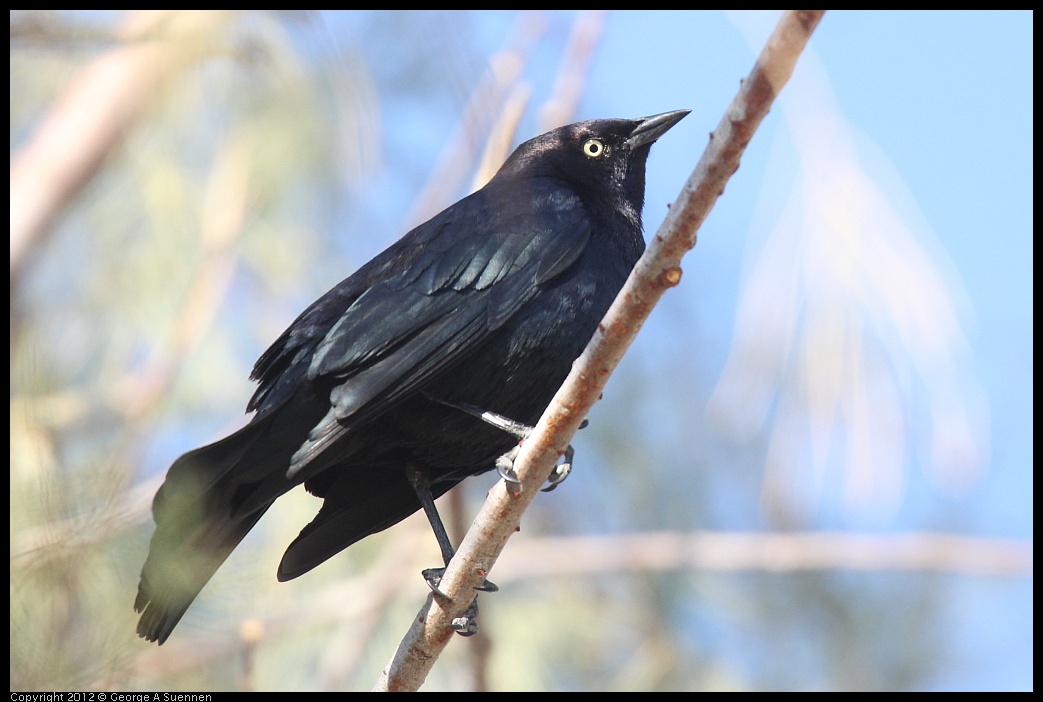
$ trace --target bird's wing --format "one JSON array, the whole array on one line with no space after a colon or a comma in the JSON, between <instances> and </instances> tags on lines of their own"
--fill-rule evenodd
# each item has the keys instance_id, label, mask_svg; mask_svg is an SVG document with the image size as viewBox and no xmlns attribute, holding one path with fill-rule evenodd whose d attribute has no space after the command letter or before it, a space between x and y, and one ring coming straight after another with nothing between
<instances>
[{"instance_id":1,"label":"bird's wing","mask_svg":"<svg viewBox=\"0 0 1043 702\"><path fill-rule=\"evenodd\" d=\"M415 230L310 307L261 358L254 374L262 383L250 407L280 403L306 382L315 387L330 387L330 410L310 433L292 459L287 477L294 477L346 432L374 417L460 359L503 324L545 284L563 272L580 256L591 234L591 224L578 198L554 194L489 192L489 186L453 206Z\"/></svg>"}]
</instances>

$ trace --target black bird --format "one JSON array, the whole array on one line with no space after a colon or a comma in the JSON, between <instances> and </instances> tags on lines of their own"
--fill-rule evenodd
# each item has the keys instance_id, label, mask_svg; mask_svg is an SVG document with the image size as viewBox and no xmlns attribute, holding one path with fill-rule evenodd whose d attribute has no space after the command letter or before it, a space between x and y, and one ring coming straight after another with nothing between
<instances>
[{"instance_id":1,"label":"black bird","mask_svg":"<svg viewBox=\"0 0 1043 702\"><path fill-rule=\"evenodd\" d=\"M301 483L324 503L316 517L289 546L277 571L280 582L300 576L360 539L392 526L423 507L435 529L446 563L453 553L432 502L463 479L492 469L519 440L496 421L534 425L566 376L644 249L641 223L646 162L652 143L689 112L682 110L639 119L590 120L559 128L520 144L489 183L416 228L308 307L258 360L250 376L260 384L246 409L255 413L250 424L226 438L183 455L172 465L152 504L156 528L141 576L134 609L142 614L136 631L146 640L164 642L210 577L277 498ZM434 588L439 575L425 572Z\"/></svg>"}]
</instances>

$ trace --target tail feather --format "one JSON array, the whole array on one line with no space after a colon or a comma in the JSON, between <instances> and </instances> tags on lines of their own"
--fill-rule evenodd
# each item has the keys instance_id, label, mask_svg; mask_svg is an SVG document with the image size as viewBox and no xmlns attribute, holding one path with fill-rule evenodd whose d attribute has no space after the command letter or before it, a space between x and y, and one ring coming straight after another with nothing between
<instances>
[{"instance_id":1,"label":"tail feather","mask_svg":"<svg viewBox=\"0 0 1043 702\"><path fill-rule=\"evenodd\" d=\"M151 555L143 570L134 609L142 614L136 631L142 638L163 644L204 586L263 514L265 510L261 510L242 520L211 518L209 524L201 526L182 548L157 548L153 539L153 552L158 558ZM188 546L189 541L206 546Z\"/></svg>"},{"instance_id":2,"label":"tail feather","mask_svg":"<svg viewBox=\"0 0 1043 702\"><path fill-rule=\"evenodd\" d=\"M308 524L288 547L280 564L277 576L280 581L286 581L304 574L346 548L369 535L377 533L401 521L420 509L421 505L414 489L407 479L405 470L381 472L378 480L368 473L360 475L353 471L343 470L338 472L336 479L322 495L324 499L323 506L312 522ZM459 480L441 482L432 486L433 497L437 498L454 486Z\"/></svg>"},{"instance_id":3,"label":"tail feather","mask_svg":"<svg viewBox=\"0 0 1043 702\"><path fill-rule=\"evenodd\" d=\"M163 644L201 590L277 497L293 485L285 481L254 509L248 512L240 510L244 494L257 494L256 485L242 484L236 476L240 462L254 458L249 453L257 440L266 434L268 421L259 421L251 424L221 441L185 454L174 463L153 502L153 513L157 527L150 544L150 551L142 571L134 607L141 615L137 630L142 638ZM271 456L272 468L277 470L278 456Z\"/></svg>"}]
</instances>

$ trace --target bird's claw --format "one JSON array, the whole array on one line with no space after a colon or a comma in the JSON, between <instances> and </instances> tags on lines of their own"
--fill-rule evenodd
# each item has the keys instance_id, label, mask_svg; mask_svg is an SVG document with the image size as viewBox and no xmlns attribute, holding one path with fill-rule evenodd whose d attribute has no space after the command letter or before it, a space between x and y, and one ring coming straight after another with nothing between
<instances>
[{"instance_id":1,"label":"bird's claw","mask_svg":"<svg viewBox=\"0 0 1043 702\"><path fill-rule=\"evenodd\" d=\"M457 634L466 637L476 634L479 630L477 619L479 610L476 596L462 616L453 619L450 626ZM446 568L431 568L422 571L422 575L435 595L444 598L448 597L438 588ZM475 587L476 590L484 592L496 592L499 588L493 583L485 579L481 584Z\"/></svg>"},{"instance_id":2,"label":"bird's claw","mask_svg":"<svg viewBox=\"0 0 1043 702\"><path fill-rule=\"evenodd\" d=\"M550 492L557 488L571 473L574 454L574 448L569 444L564 455L564 461L556 466L549 477L546 486L540 489L543 492Z\"/></svg>"},{"instance_id":3,"label":"bird's claw","mask_svg":"<svg viewBox=\"0 0 1043 702\"><path fill-rule=\"evenodd\" d=\"M441 597L447 597L445 593L440 590L439 587L445 568L429 568L422 571L422 576L434 594L435 594Z\"/></svg>"},{"instance_id":4,"label":"bird's claw","mask_svg":"<svg viewBox=\"0 0 1043 702\"><path fill-rule=\"evenodd\" d=\"M463 615L452 620L450 626L456 633L467 638L477 633L479 629L477 622L478 611L477 596L471 603Z\"/></svg>"},{"instance_id":5,"label":"bird's claw","mask_svg":"<svg viewBox=\"0 0 1043 702\"><path fill-rule=\"evenodd\" d=\"M572 469L575 450L570 443L567 448L563 456L564 460L555 467L547 481L547 485L540 490L544 492L550 492L557 488L571 473ZM589 425L589 420L584 419L578 428L579 431L585 428Z\"/></svg>"},{"instance_id":6,"label":"bird's claw","mask_svg":"<svg viewBox=\"0 0 1043 702\"><path fill-rule=\"evenodd\" d=\"M435 594L441 597L448 597L445 593L440 590L440 584L445 571L444 567L438 568L430 568L422 571L422 575L430 588ZM474 589L480 592L495 592L499 590L497 585L486 579L479 584Z\"/></svg>"},{"instance_id":7,"label":"bird's claw","mask_svg":"<svg viewBox=\"0 0 1043 702\"><path fill-rule=\"evenodd\" d=\"M518 438L520 442L513 449L497 459L495 465L498 473L508 485L511 492L516 493L520 491L521 482L513 468L514 462L520 452L521 444L532 432L534 428L490 411L484 411L475 405L454 403L434 398L430 399L463 411L481 420ZM545 487L540 489L544 492L552 491L567 478L571 471L575 451L570 444L564 454L564 461L555 467ZM578 428L580 430L588 426L590 420L584 419Z\"/></svg>"},{"instance_id":8,"label":"bird's claw","mask_svg":"<svg viewBox=\"0 0 1043 702\"><path fill-rule=\"evenodd\" d=\"M563 462L555 466L546 484L540 491L549 492L557 488L571 473L575 451L570 444L564 454ZM514 461L520 450L520 444L509 452L499 457L496 462L496 469L501 478L508 484L510 490L512 485L516 488L521 485L521 482L513 468ZM512 490L512 492L518 492L517 488ZM585 421L581 428L586 425Z\"/></svg>"},{"instance_id":9,"label":"bird's claw","mask_svg":"<svg viewBox=\"0 0 1043 702\"><path fill-rule=\"evenodd\" d=\"M501 478L510 486L520 486L521 482L513 468L514 462L520 450L521 444L519 444L510 451L497 458L495 463L496 469ZM512 490L512 492L517 492L517 490Z\"/></svg>"}]
</instances>

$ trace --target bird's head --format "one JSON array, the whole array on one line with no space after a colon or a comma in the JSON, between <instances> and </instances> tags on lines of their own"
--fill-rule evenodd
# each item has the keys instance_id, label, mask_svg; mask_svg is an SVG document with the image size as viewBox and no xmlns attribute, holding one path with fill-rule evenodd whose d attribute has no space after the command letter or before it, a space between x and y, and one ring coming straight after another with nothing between
<instances>
[{"instance_id":1,"label":"bird's head","mask_svg":"<svg viewBox=\"0 0 1043 702\"><path fill-rule=\"evenodd\" d=\"M603 119L580 122L561 127L529 140L520 145L503 165L496 177L551 177L567 181L585 200L623 202L635 210L635 215L639 217L644 202L645 164L652 144L664 133L688 114L690 110L677 110L639 119Z\"/></svg>"}]
</instances>

